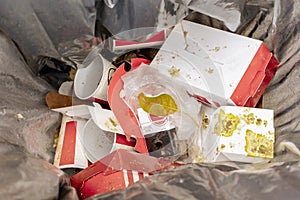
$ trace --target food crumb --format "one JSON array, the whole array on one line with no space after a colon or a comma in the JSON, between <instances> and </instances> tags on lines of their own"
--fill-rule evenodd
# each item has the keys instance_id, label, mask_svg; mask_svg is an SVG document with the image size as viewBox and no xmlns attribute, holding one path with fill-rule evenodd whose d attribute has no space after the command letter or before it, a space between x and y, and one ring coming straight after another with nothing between
<instances>
[{"instance_id":1,"label":"food crumb","mask_svg":"<svg viewBox=\"0 0 300 200\"><path fill-rule=\"evenodd\" d=\"M221 150L222 150L226 147L225 144L221 144Z\"/></svg>"},{"instance_id":2,"label":"food crumb","mask_svg":"<svg viewBox=\"0 0 300 200\"><path fill-rule=\"evenodd\" d=\"M220 49L219 45L218 47L217 45L214 49L215 52L218 52Z\"/></svg>"},{"instance_id":3,"label":"food crumb","mask_svg":"<svg viewBox=\"0 0 300 200\"><path fill-rule=\"evenodd\" d=\"M214 71L215 70L211 68L207 68L209 69L206 69L207 73L212 74Z\"/></svg>"},{"instance_id":4,"label":"food crumb","mask_svg":"<svg viewBox=\"0 0 300 200\"><path fill-rule=\"evenodd\" d=\"M172 66L168 71L171 77L174 78L178 77L180 74L180 69L179 69L174 66Z\"/></svg>"},{"instance_id":5,"label":"food crumb","mask_svg":"<svg viewBox=\"0 0 300 200\"><path fill-rule=\"evenodd\" d=\"M16 115L18 119L24 119L23 115L19 113Z\"/></svg>"}]
</instances>

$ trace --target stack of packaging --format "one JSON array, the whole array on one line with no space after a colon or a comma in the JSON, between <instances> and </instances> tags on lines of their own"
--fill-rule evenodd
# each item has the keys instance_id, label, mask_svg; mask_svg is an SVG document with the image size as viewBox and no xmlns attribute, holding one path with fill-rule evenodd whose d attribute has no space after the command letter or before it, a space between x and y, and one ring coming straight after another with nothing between
<instances>
[{"instance_id":1,"label":"stack of packaging","mask_svg":"<svg viewBox=\"0 0 300 200\"><path fill-rule=\"evenodd\" d=\"M57 148L54 165L61 168L79 168L83 170L71 177L72 185L77 189L79 196L83 199L93 195L122 189L146 176L188 163L203 162L231 161L251 163L273 159L274 134L273 111L256 107L263 93L278 67L277 61L261 41L245 37L187 21L182 21L169 32L165 31L157 33L143 42L115 41L113 51L128 48L152 47L154 45L162 45L153 60L141 58L133 58L119 66L115 66L104 58L101 53L96 52L86 67L78 70L75 77L74 86L75 97L59 95L47 94L47 104L52 110L64 113ZM118 43L123 48L115 48Z\"/></svg>"}]
</instances>

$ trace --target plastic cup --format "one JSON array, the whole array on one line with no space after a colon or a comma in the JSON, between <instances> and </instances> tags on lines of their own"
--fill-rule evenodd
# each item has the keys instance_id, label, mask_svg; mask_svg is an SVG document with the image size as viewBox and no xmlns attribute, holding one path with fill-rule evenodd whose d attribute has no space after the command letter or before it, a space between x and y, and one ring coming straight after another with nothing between
<instances>
[{"instance_id":1,"label":"plastic cup","mask_svg":"<svg viewBox=\"0 0 300 200\"><path fill-rule=\"evenodd\" d=\"M75 77L74 84L74 91L76 96L80 99L90 99L90 98L102 101L107 101L107 95L109 80L116 68L113 64L108 61L99 54L88 64L86 68L78 69Z\"/></svg>"}]
</instances>

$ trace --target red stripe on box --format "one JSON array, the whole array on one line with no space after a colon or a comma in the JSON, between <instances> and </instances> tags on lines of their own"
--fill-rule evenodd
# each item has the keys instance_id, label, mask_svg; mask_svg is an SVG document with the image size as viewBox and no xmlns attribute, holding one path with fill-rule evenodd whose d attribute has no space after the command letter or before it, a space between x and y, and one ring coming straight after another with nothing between
<instances>
[{"instance_id":1,"label":"red stripe on box","mask_svg":"<svg viewBox=\"0 0 300 200\"><path fill-rule=\"evenodd\" d=\"M108 102L104 100L92 97L88 99L91 101L96 102L102 104L108 105Z\"/></svg>"},{"instance_id":2,"label":"red stripe on box","mask_svg":"<svg viewBox=\"0 0 300 200\"><path fill-rule=\"evenodd\" d=\"M135 140L132 138L131 137L129 141L128 141L125 135L122 135L117 133L116 136L116 143L119 144L120 144L133 147L135 146Z\"/></svg>"},{"instance_id":3,"label":"red stripe on box","mask_svg":"<svg viewBox=\"0 0 300 200\"><path fill-rule=\"evenodd\" d=\"M133 176L132 171L127 171L128 180L129 184L130 185L134 183L134 179Z\"/></svg>"},{"instance_id":4,"label":"red stripe on box","mask_svg":"<svg viewBox=\"0 0 300 200\"><path fill-rule=\"evenodd\" d=\"M77 122L75 121L70 121L66 123L65 132L62 149L60 161L60 166L64 165L73 164L74 164L75 160L75 156L76 140L76 130Z\"/></svg>"},{"instance_id":5,"label":"red stripe on box","mask_svg":"<svg viewBox=\"0 0 300 200\"><path fill-rule=\"evenodd\" d=\"M144 173L140 172L138 174L139 180L143 179L144 177Z\"/></svg>"},{"instance_id":6,"label":"red stripe on box","mask_svg":"<svg viewBox=\"0 0 300 200\"><path fill-rule=\"evenodd\" d=\"M147 40L146 40L143 42L130 41L124 40L115 40L115 45L118 46L124 46L138 44L148 43L153 42L164 41L165 39L165 35L164 31L161 31L157 33Z\"/></svg>"},{"instance_id":7,"label":"red stripe on box","mask_svg":"<svg viewBox=\"0 0 300 200\"><path fill-rule=\"evenodd\" d=\"M235 90L231 96L232 101L238 106L242 106L255 107L264 91L272 78L279 64L275 58L265 45L266 44L262 43L248 67L248 68L239 83Z\"/></svg>"}]
</instances>

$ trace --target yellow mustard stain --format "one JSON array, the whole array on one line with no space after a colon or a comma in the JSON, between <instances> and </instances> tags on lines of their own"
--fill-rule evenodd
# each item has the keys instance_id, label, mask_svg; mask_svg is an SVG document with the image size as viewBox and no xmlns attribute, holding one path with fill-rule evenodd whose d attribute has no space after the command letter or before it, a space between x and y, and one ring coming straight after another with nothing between
<instances>
[{"instance_id":1,"label":"yellow mustard stain","mask_svg":"<svg viewBox=\"0 0 300 200\"><path fill-rule=\"evenodd\" d=\"M266 121L265 119L263 123L266 128L268 124L268 123L267 119Z\"/></svg>"},{"instance_id":2,"label":"yellow mustard stain","mask_svg":"<svg viewBox=\"0 0 300 200\"><path fill-rule=\"evenodd\" d=\"M175 67L176 66L172 66L168 71L171 77L174 78L178 77L180 74L180 69Z\"/></svg>"},{"instance_id":3,"label":"yellow mustard stain","mask_svg":"<svg viewBox=\"0 0 300 200\"><path fill-rule=\"evenodd\" d=\"M205 131L208 127L210 122L210 121L208 117L205 113L206 112L202 112L202 126Z\"/></svg>"},{"instance_id":4,"label":"yellow mustard stain","mask_svg":"<svg viewBox=\"0 0 300 200\"><path fill-rule=\"evenodd\" d=\"M248 124L254 124L255 120L254 113L249 113L248 115L244 115L244 121Z\"/></svg>"},{"instance_id":5,"label":"yellow mustard stain","mask_svg":"<svg viewBox=\"0 0 300 200\"><path fill-rule=\"evenodd\" d=\"M257 126L261 126L262 124L262 119L258 118L257 120L256 118L256 124Z\"/></svg>"},{"instance_id":6,"label":"yellow mustard stain","mask_svg":"<svg viewBox=\"0 0 300 200\"><path fill-rule=\"evenodd\" d=\"M270 139L262 134L256 133L251 130L247 129L245 138L246 142L245 151L247 152L248 156L254 157L269 158L269 159L273 158L274 148L274 140ZM273 135L274 137L274 132Z\"/></svg>"},{"instance_id":7,"label":"yellow mustard stain","mask_svg":"<svg viewBox=\"0 0 300 200\"><path fill-rule=\"evenodd\" d=\"M239 118L231 113L227 114L225 113L223 109L220 109L220 112L218 117L218 121L216 124L214 128L214 132L219 135L223 136L228 137L232 136L234 131L236 130L238 125L240 122Z\"/></svg>"}]
</instances>

